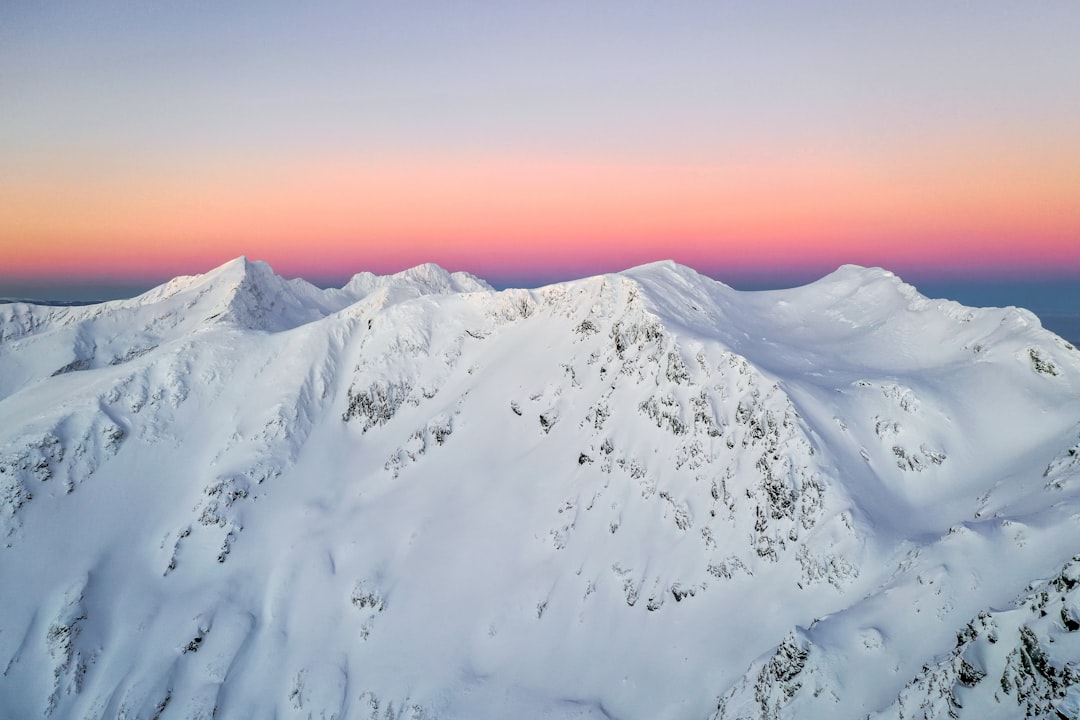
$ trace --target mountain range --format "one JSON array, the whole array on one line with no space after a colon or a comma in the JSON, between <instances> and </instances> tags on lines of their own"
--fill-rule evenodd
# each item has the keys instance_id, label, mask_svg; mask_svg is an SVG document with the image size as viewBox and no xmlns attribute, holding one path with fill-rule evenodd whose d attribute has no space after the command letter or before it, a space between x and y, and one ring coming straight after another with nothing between
<instances>
[{"instance_id":1,"label":"mountain range","mask_svg":"<svg viewBox=\"0 0 1080 720\"><path fill-rule=\"evenodd\" d=\"M201 276L180 277L133 299L76 307L0 303L0 718L279 718L464 719L1005 718L1080 717L1080 352L1021 308L973 308L925 297L887 270L847 266L803 288L741 292L669 261L541 288L497 291L479 278L426 264L389 277L362 273L332 290L281 278L267 264L239 258Z\"/></svg>"}]
</instances>

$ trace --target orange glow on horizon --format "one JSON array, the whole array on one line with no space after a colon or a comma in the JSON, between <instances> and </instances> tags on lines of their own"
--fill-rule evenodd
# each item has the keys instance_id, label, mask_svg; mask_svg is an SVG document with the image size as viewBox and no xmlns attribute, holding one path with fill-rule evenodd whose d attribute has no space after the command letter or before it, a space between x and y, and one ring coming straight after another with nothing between
<instances>
[{"instance_id":1,"label":"orange glow on horizon","mask_svg":"<svg viewBox=\"0 0 1080 720\"><path fill-rule=\"evenodd\" d=\"M129 276L203 270L241 254L268 260L283 274L337 272L344 263L378 272L429 260L479 273L512 269L522 275L537 267L621 267L668 257L696 266L795 266L828 262L915 266L954 262L979 267L1080 268L1080 163L1072 161L1079 153L987 154L975 143L915 157L856 158L807 154L765 159L750 156L702 165L565 160L537 157L368 157L348 154L182 167L169 176L117 172L100 178L39 176L0 188L0 251L5 275L66 274Z\"/></svg>"}]
</instances>

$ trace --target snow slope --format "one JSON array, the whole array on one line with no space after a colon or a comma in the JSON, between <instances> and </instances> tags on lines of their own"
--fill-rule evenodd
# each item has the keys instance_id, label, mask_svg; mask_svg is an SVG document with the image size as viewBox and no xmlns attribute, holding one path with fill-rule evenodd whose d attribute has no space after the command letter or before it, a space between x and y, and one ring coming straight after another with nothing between
<instances>
[{"instance_id":1,"label":"snow slope","mask_svg":"<svg viewBox=\"0 0 1080 720\"><path fill-rule=\"evenodd\" d=\"M1080 706L1080 354L1022 309L972 309L922 296L887 271L848 266L802 289L742 293L669 262L542 288L496 292L477 278L428 265L385 278L360 273L341 289L321 290L241 258L201 276L178 278L133 300L73 308L0 304L0 717L594 718L939 717L1077 716Z\"/></svg>"}]
</instances>

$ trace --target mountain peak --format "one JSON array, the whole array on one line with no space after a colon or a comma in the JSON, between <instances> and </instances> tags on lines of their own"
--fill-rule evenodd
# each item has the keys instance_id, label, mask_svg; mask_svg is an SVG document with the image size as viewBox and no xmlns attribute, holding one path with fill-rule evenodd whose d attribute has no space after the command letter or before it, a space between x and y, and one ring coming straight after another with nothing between
<instances>
[{"instance_id":1,"label":"mountain peak","mask_svg":"<svg viewBox=\"0 0 1080 720\"><path fill-rule=\"evenodd\" d=\"M240 283L251 274L270 275L274 274L269 265L261 261L249 261L246 256L239 256L200 274L178 276L132 299L133 302L144 304L159 302L179 293L193 289L197 292L205 292L216 286L230 287Z\"/></svg>"},{"instance_id":2,"label":"mountain peak","mask_svg":"<svg viewBox=\"0 0 1080 720\"><path fill-rule=\"evenodd\" d=\"M250 260L247 256L241 255L209 271L201 276L206 282L252 282L267 283L284 282L284 278L280 277L266 261L260 260Z\"/></svg>"},{"instance_id":3,"label":"mountain peak","mask_svg":"<svg viewBox=\"0 0 1080 720\"><path fill-rule=\"evenodd\" d=\"M713 283L718 282L702 275L694 269L670 259L666 259L643 264L628 269L618 274L637 279L642 278L660 279L665 277L669 280L676 279L681 283Z\"/></svg>"},{"instance_id":4,"label":"mountain peak","mask_svg":"<svg viewBox=\"0 0 1080 720\"><path fill-rule=\"evenodd\" d=\"M429 291L439 293L488 291L493 289L488 283L468 273L462 272L451 273L436 263L424 263L397 273L393 278L413 280L425 286Z\"/></svg>"},{"instance_id":5,"label":"mountain peak","mask_svg":"<svg viewBox=\"0 0 1080 720\"><path fill-rule=\"evenodd\" d=\"M421 295L439 295L474 292L490 292L494 289L486 282L468 273L460 272L451 273L435 263L425 263L390 275L378 275L368 272L357 273L345 285L342 289L358 298L377 292L383 292L387 302L399 301L408 297L417 297Z\"/></svg>"},{"instance_id":6,"label":"mountain peak","mask_svg":"<svg viewBox=\"0 0 1080 720\"><path fill-rule=\"evenodd\" d=\"M223 263L205 274L212 274L220 272L227 272L234 271L246 273L249 267L252 263L246 255L241 255Z\"/></svg>"},{"instance_id":7,"label":"mountain peak","mask_svg":"<svg viewBox=\"0 0 1080 720\"><path fill-rule=\"evenodd\" d=\"M629 268L622 273L627 274L636 274L653 272L676 271L681 268L686 267L670 259L663 259L645 263Z\"/></svg>"}]
</instances>

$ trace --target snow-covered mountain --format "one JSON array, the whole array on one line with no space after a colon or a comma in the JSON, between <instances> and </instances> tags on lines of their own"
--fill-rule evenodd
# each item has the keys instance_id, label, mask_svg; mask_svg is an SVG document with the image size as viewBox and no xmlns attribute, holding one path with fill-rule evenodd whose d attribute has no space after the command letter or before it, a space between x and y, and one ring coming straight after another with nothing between
<instances>
[{"instance_id":1,"label":"snow-covered mountain","mask_svg":"<svg viewBox=\"0 0 1080 720\"><path fill-rule=\"evenodd\" d=\"M78 718L747 718L1078 717L1080 706L1080 353L1019 309L975 309L924 297L887 271L848 266L802 289L743 293L669 262L533 290L496 291L481 280L428 265L385 278L361 273L340 290L281 279L266 264L239 259L201 276L179 278L134 299L81 307L0 304L0 718Z\"/></svg>"}]
</instances>

